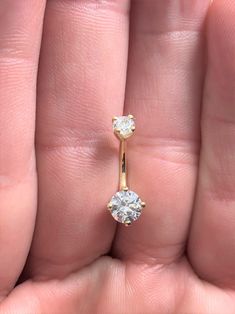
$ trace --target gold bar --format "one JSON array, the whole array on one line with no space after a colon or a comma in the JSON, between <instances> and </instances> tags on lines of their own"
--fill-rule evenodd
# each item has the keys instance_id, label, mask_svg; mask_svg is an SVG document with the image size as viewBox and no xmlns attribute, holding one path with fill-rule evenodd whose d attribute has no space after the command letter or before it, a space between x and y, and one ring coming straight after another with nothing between
<instances>
[{"instance_id":1,"label":"gold bar","mask_svg":"<svg viewBox=\"0 0 235 314\"><path fill-rule=\"evenodd\" d=\"M127 190L127 173L126 156L126 142L125 140L121 140L120 143L120 157L119 174L119 178L120 190Z\"/></svg>"}]
</instances>

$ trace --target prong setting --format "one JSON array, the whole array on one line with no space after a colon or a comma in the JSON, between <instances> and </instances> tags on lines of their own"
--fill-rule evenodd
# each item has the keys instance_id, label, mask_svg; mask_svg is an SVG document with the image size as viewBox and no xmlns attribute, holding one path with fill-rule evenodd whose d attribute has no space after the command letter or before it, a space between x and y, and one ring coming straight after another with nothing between
<instances>
[{"instance_id":1,"label":"prong setting","mask_svg":"<svg viewBox=\"0 0 235 314\"><path fill-rule=\"evenodd\" d=\"M142 201L141 204L142 208L145 208L146 207L146 203Z\"/></svg>"},{"instance_id":2,"label":"prong setting","mask_svg":"<svg viewBox=\"0 0 235 314\"><path fill-rule=\"evenodd\" d=\"M112 204L112 208L110 210L111 215L112 215L115 220L126 225L129 225L140 217L143 207L142 208L142 203L143 203L138 195L134 192L130 190L126 189L122 189L122 190L116 193L111 199L109 204Z\"/></svg>"},{"instance_id":3,"label":"prong setting","mask_svg":"<svg viewBox=\"0 0 235 314\"><path fill-rule=\"evenodd\" d=\"M135 124L134 119L132 115L127 115L129 116L125 116L113 117L113 130L120 140L124 140L128 138L133 135L133 131L135 130Z\"/></svg>"},{"instance_id":4,"label":"prong setting","mask_svg":"<svg viewBox=\"0 0 235 314\"><path fill-rule=\"evenodd\" d=\"M107 205L108 210L111 210L113 205L112 204L110 201Z\"/></svg>"}]
</instances>

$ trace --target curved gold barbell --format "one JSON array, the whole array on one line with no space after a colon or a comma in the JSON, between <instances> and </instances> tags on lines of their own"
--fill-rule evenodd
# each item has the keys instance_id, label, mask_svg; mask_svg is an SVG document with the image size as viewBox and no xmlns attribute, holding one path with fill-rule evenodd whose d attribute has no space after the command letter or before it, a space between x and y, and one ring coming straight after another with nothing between
<instances>
[{"instance_id":1,"label":"curved gold barbell","mask_svg":"<svg viewBox=\"0 0 235 314\"><path fill-rule=\"evenodd\" d=\"M145 206L145 202L141 201L141 200L138 194L128 189L127 182L127 174L126 151L126 142L128 138L132 136L135 130L135 121L132 115L125 116L113 117L113 129L114 133L120 141L120 149L119 172L119 180L120 190L113 196L108 204L108 208L111 214L115 220L128 226L132 224L131 223L139 218L142 212L142 210Z\"/></svg>"}]
</instances>

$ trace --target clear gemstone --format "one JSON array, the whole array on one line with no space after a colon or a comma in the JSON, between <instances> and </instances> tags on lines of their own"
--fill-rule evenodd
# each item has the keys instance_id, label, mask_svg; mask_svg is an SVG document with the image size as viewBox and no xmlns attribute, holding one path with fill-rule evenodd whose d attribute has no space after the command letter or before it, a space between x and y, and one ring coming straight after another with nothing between
<instances>
[{"instance_id":1,"label":"clear gemstone","mask_svg":"<svg viewBox=\"0 0 235 314\"><path fill-rule=\"evenodd\" d=\"M114 119L113 124L113 128L116 133L117 134L124 138L126 138L130 137L133 133L133 128L135 128L135 123L133 117L125 116L121 116Z\"/></svg>"},{"instance_id":2,"label":"clear gemstone","mask_svg":"<svg viewBox=\"0 0 235 314\"><path fill-rule=\"evenodd\" d=\"M136 220L138 219L141 214L143 206L141 200L138 195L134 192L129 190L125 191L120 191L115 194L112 198L110 203L112 206L110 210L112 215L114 219L121 223L128 224L126 223L131 223Z\"/></svg>"}]
</instances>

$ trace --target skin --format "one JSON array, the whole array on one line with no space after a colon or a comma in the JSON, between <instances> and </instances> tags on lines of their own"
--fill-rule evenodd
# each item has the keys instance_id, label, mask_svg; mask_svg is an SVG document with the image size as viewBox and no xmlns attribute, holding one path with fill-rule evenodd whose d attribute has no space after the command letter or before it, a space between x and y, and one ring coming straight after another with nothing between
<instances>
[{"instance_id":1,"label":"skin","mask_svg":"<svg viewBox=\"0 0 235 314\"><path fill-rule=\"evenodd\" d=\"M122 314L222 314L235 314L235 62L235 0L157 0L65 0L1 0L0 5L0 254L0 313L65 314L75 313ZM136 133L128 142L129 185L147 204L139 221L127 228L114 222L105 206L118 188L118 142L112 132L111 116L132 113L136 119Z\"/></svg>"}]
</instances>

